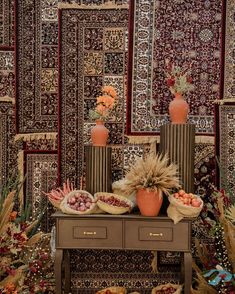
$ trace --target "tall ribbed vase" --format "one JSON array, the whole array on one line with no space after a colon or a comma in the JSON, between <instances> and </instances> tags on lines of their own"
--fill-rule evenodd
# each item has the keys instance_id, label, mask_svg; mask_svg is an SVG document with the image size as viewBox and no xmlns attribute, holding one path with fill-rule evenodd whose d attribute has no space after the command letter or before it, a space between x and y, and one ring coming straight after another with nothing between
<instances>
[{"instance_id":1,"label":"tall ribbed vase","mask_svg":"<svg viewBox=\"0 0 235 294\"><path fill-rule=\"evenodd\" d=\"M181 93L175 93L175 95L174 99L170 102L169 107L169 111L170 117L172 124L185 124L187 121L188 114L189 110L189 106L187 102L183 98Z\"/></svg>"},{"instance_id":2,"label":"tall ribbed vase","mask_svg":"<svg viewBox=\"0 0 235 294\"><path fill-rule=\"evenodd\" d=\"M107 145L107 142L109 131L104 125L104 122L101 120L96 120L96 124L91 130L91 135L92 145L95 146L101 146L103 147Z\"/></svg>"}]
</instances>

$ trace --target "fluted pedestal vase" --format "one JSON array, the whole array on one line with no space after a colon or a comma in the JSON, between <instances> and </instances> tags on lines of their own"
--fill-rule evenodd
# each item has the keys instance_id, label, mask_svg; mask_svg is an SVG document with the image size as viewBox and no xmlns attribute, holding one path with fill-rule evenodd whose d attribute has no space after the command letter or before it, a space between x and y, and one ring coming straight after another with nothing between
<instances>
[{"instance_id":1,"label":"fluted pedestal vase","mask_svg":"<svg viewBox=\"0 0 235 294\"><path fill-rule=\"evenodd\" d=\"M96 124L91 130L91 135L92 145L95 146L106 146L107 144L108 137L109 131L104 125L104 122L101 120L96 120Z\"/></svg>"},{"instance_id":2,"label":"fluted pedestal vase","mask_svg":"<svg viewBox=\"0 0 235 294\"><path fill-rule=\"evenodd\" d=\"M169 107L169 111L170 117L172 124L184 124L188 121L187 120L189 110L189 106L187 102L183 98L181 93L176 93L174 99L170 102Z\"/></svg>"}]
</instances>

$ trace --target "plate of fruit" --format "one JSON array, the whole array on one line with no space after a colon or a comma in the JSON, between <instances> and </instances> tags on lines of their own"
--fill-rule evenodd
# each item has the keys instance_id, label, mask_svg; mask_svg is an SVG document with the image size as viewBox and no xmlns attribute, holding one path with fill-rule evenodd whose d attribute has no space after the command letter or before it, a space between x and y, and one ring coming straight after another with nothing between
<instances>
[{"instance_id":1,"label":"plate of fruit","mask_svg":"<svg viewBox=\"0 0 235 294\"><path fill-rule=\"evenodd\" d=\"M133 207L133 203L130 200L123 196L112 193L100 192L99 192L94 195L94 196L97 201L97 204L100 209L108 213L113 214L123 214L131 211Z\"/></svg>"},{"instance_id":2,"label":"plate of fruit","mask_svg":"<svg viewBox=\"0 0 235 294\"><path fill-rule=\"evenodd\" d=\"M94 197L88 192L84 190L74 190L64 197L64 198L60 205L60 209L65 213L70 214L89 214L93 213L96 209L97 206Z\"/></svg>"}]
</instances>

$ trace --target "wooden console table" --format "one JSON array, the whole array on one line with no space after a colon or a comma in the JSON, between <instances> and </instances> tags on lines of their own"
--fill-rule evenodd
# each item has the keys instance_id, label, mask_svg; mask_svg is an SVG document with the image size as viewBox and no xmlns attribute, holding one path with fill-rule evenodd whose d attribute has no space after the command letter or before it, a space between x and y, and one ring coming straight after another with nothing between
<instances>
[{"instance_id":1,"label":"wooden console table","mask_svg":"<svg viewBox=\"0 0 235 294\"><path fill-rule=\"evenodd\" d=\"M183 252L184 256L183 267L183 275L185 286L184 294L189 294L192 280L192 267L191 244L191 223L192 219L185 219L176 225L167 217L145 217L137 214L117 215L67 215L57 211L53 216L56 220L56 243L55 266L56 294L62 294L62 262L64 259L65 275L65 282L64 289L65 293L69 293L70 289L70 260L69 249L115 249L138 250L149 250L172 251Z\"/></svg>"}]
</instances>

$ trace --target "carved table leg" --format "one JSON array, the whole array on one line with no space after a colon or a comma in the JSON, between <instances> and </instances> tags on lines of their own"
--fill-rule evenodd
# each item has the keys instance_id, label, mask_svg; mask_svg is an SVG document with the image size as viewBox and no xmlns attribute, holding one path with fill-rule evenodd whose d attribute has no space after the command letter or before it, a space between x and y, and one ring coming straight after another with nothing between
<instances>
[{"instance_id":1,"label":"carved table leg","mask_svg":"<svg viewBox=\"0 0 235 294\"><path fill-rule=\"evenodd\" d=\"M65 294L71 293L70 292L70 278L71 280L70 273L70 252L69 250L65 250L64 255L64 261L65 277Z\"/></svg>"},{"instance_id":2,"label":"carved table leg","mask_svg":"<svg viewBox=\"0 0 235 294\"><path fill-rule=\"evenodd\" d=\"M62 273L61 275L62 268L63 250L61 249L56 249L55 258L55 263L54 267L55 271L55 285L56 289L55 290L56 294L62 294Z\"/></svg>"},{"instance_id":3,"label":"carved table leg","mask_svg":"<svg viewBox=\"0 0 235 294\"><path fill-rule=\"evenodd\" d=\"M185 285L185 289L184 293L186 294L190 294L190 292L192 281L192 257L190 252L185 252L184 255L184 275Z\"/></svg>"}]
</instances>

